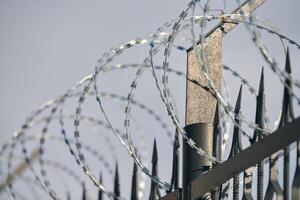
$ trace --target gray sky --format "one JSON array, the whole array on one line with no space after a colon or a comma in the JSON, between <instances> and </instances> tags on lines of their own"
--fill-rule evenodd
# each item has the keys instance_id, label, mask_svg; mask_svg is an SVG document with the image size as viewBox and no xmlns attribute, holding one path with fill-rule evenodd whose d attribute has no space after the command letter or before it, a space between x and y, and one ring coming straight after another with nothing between
<instances>
[{"instance_id":1,"label":"gray sky","mask_svg":"<svg viewBox=\"0 0 300 200\"><path fill-rule=\"evenodd\" d=\"M113 46L153 32L162 24L178 16L188 2L180 0L148 1L135 0L127 1L74 1L34 1L0 0L0 89L1 93L0 112L0 137L1 143L8 140L14 130L22 125L29 114L45 101L62 94L84 76L93 72L96 63L103 53ZM252 82L254 87L258 87L259 72L262 65L266 66L267 107L272 122L276 118L281 104L282 87L250 40L250 36L241 25L224 39L224 63L231 66ZM300 29L299 24L299 12L300 2L296 0L268 0L256 12L258 16L270 20L287 36L299 42ZM164 145L169 142L167 137L158 132L162 130L153 119L137 109L133 111L141 128L145 131L147 146L151 153L153 137L159 138L158 147L160 158L160 173L164 181L169 181L170 177L169 173L171 145ZM136 99L152 108L170 125L170 130L174 129L169 120L161 103L149 72L138 89ZM134 76L135 70L117 73L112 73L100 81L103 91L115 92L125 96L129 92L130 81ZM119 159L123 164L121 168L122 193L124 197L128 197L131 172L131 162L124 150L118 150ZM171 82L181 119L184 119L184 96L185 80L174 77ZM278 39L268 34L262 33L269 50L283 69L284 56ZM148 52L145 46L142 50L135 49L113 63L124 63L141 62ZM253 110L255 106L254 97L245 92L243 111L250 121L254 120ZM300 70L297 66L300 61L300 55L296 48L291 47L292 68L294 76L299 79L300 75ZM94 98L90 98L87 103L86 114L103 119ZM239 82L224 71L230 88L231 100L235 102ZM171 58L175 68L185 72L185 53L177 53L180 55ZM107 101L109 112L117 125L121 125L120 114L120 109ZM53 155L56 160L65 160L64 155L69 156L66 148L62 145L61 150L55 150L48 155ZM83 140L100 150L105 155L107 150L90 136L83 136ZM70 103L67 109L71 113L75 112L75 101ZM91 161L95 174L98 175L99 171L95 162ZM227 3L228 11L232 10L236 5L232 3ZM74 166L75 162L68 158L69 166ZM106 175L105 179L111 189L111 183ZM214 4L221 6L216 0L211 0ZM297 116L300 110L295 104ZM54 154L64 150L66 154ZM114 167L114 162L109 159L110 164ZM298 89L295 94L300 94ZM116 146L118 141L113 141Z\"/></svg>"}]
</instances>

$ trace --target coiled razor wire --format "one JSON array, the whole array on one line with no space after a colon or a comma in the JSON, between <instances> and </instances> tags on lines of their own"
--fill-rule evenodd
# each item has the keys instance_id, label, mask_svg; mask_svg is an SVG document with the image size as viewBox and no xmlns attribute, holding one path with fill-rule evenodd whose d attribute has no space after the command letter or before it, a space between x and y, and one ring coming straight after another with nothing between
<instances>
[{"instance_id":1,"label":"coiled razor wire","mask_svg":"<svg viewBox=\"0 0 300 200\"><path fill-rule=\"evenodd\" d=\"M170 46L174 41L175 36L180 28L180 23L187 15L188 10L195 6L195 1L191 1L187 9L180 14L180 19L176 22L172 30L172 33L168 40L168 45L166 45L164 57L165 59L163 63L164 68L165 68L164 72L163 83L164 89L162 93L156 77L156 84L160 91L161 96L163 101L167 106L168 112L176 126L184 136L185 134L184 129L180 129L177 116L173 113L172 105L169 100L168 97L169 90L167 86L167 81L168 79L166 71L169 65L168 60L171 50ZM233 107L228 103L226 106L226 101L223 99L221 94L217 91L211 78L208 72L208 67L203 61L205 57L203 51L200 52L200 48L197 47L195 37L193 36L193 48L197 51L196 56L197 54L197 60L201 67L203 72L204 70L205 77L209 80L209 84L216 96L219 103L224 107L226 112L229 114L229 112L233 112ZM195 142L191 140L187 137L184 137L187 141L190 146L194 149L202 156L213 162L221 162L216 158L209 155L200 148L196 147ZM270 130L263 130L258 127L254 122L250 123L246 121L244 117L241 119L248 124L250 128L260 130L270 134ZM200 41L204 41L203 33L201 33ZM194 35L193 26L191 26L192 32L192 36ZM202 49L204 49L203 43L201 43ZM202 23L202 31L204 26L204 23ZM209 20L216 19L212 17ZM192 18L192 22L194 22L194 18ZM231 117L231 118L234 123L233 117ZM231 15L232 18L235 15ZM163 99L166 98L166 100Z\"/></svg>"},{"instance_id":2,"label":"coiled razor wire","mask_svg":"<svg viewBox=\"0 0 300 200\"><path fill-rule=\"evenodd\" d=\"M106 128L110 128L117 137L122 146L124 147L137 165L141 168L142 172L160 185L163 189L170 189L170 184L163 181L158 177L151 175L151 172L137 155L131 138L130 123L131 116L130 112L133 104L153 115L156 121L161 123L162 129L167 130L167 126L158 115L154 114L153 110L147 108L145 105L137 103L133 98L138 82L144 71L144 68L151 66L153 77L162 101L166 107L171 120L186 142L200 155L213 162L220 162L223 161L210 155L199 147L197 147L195 142L187 136L180 124L176 111L175 103L168 85L168 72L172 72L169 63L172 49L186 51L184 47L174 44L175 38L185 41L191 42L197 56L197 62L209 83L209 90L217 99L222 108L221 116L226 116L234 125L239 127L247 138L251 137L238 125L233 121L233 106L230 105L228 97L217 91L208 71L209 67L205 61L206 58L203 43L197 44L194 27L200 26L200 41L204 41L204 31L207 21L220 20L226 23L244 23L251 34L252 40L281 82L289 91L292 96L300 105L300 99L285 82L288 80L299 89L300 82L284 71L278 68L276 60L270 56L258 33L257 29L265 30L294 46L300 49L300 45L296 42L280 33L271 23L251 15L247 15L242 12L234 14L208 15L209 0L204 7L202 16L196 16L194 12L197 4L201 0L192 0L176 19L166 23L158 29L155 33L143 38L138 38L122 45L114 47L107 52L98 60L94 74L88 76L84 78L76 84L62 96L48 102L43 105L28 118L22 128L16 131L10 142L2 146L0 153L1 156L8 147L10 150L7 157L13 158L13 149L20 140L25 160L33 173L36 180L47 193L54 199L59 199L51 187L49 182L43 174L47 174L44 166L43 153L43 147L47 138L48 126L55 116L55 114L59 109L59 122L64 141L76 162L99 190L101 190L110 198L117 198L113 193L108 191L97 179L90 171L88 166L85 162L85 157L81 150L83 145L80 141L80 133L79 131L80 121L84 120L82 114L82 106L85 100L86 95L90 93L90 88L93 86L95 96L106 122ZM127 99L121 98L122 101L126 100L124 127L125 127L125 133L121 135L121 131L114 127L103 105L102 100L105 95L97 84L98 76L108 71L119 68L125 68L126 65L121 64L115 67L110 66L110 63L118 56L127 50L140 45L149 45L149 55L144 60L142 64L134 66L137 68L136 75L131 84ZM39 114L51 106L50 114L45 119L45 124L40 139L40 146L39 163L41 168L40 172L42 179L37 174L33 167L25 145L26 140L25 133L29 126ZM82 87L84 88L78 94L79 97L74 116L74 124L75 150L71 145L64 126L64 112L63 110L66 99L74 95ZM162 65L163 75L161 81L158 77L157 72L159 68L154 63L154 55L155 57L163 46L164 48L164 60ZM261 131L265 134L271 134L278 125L277 120L270 129L261 129L255 123L247 121L245 117L241 116L241 121L248 125L252 129ZM233 75L241 80L242 84L246 85L252 94L257 94L255 88L245 79L239 75L239 73L224 64L223 69L230 71ZM192 36L191 39L180 33L189 28ZM12 160L8 158L7 167L9 175L11 171ZM228 131L229 127L228 123L223 123L223 128ZM167 135L171 137L171 132L166 130ZM192 12L192 17L187 17L190 11ZM185 75L173 70L178 75ZM170 34L165 30L171 28ZM9 192L13 194L11 185ZM223 144L227 143L226 138ZM240 4L240 0L236 1Z\"/></svg>"},{"instance_id":3,"label":"coiled razor wire","mask_svg":"<svg viewBox=\"0 0 300 200\"><path fill-rule=\"evenodd\" d=\"M61 170L64 174L70 177L77 183L81 186L83 182L83 181L73 170L68 167L67 166L55 161L51 160L45 160L45 164L46 162L47 166L49 166L53 168ZM27 185L30 186L30 188L39 188L41 187L39 183L34 179L27 177L25 177L21 176L17 178L20 178L21 180L25 180ZM27 139L37 139L32 137L30 138ZM51 139L60 139L54 137ZM33 192L36 196L36 192L34 191ZM33 186L38 186L36 187L32 187ZM16 196L14 193L13 196ZM38 197L37 199L39 199ZM28 184L29 182L29 185ZM14 192L15 194L15 191Z\"/></svg>"}]
</instances>

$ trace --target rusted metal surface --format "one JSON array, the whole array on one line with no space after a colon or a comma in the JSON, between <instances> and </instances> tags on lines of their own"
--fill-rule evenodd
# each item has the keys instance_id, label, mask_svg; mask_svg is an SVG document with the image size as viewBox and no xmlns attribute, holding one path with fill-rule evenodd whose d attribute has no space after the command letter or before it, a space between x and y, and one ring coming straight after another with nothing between
<instances>
[{"instance_id":1,"label":"rusted metal surface","mask_svg":"<svg viewBox=\"0 0 300 200\"><path fill-rule=\"evenodd\" d=\"M243 151L236 156L226 161L219 165L213 170L208 172L202 176L192 181L191 186L191 199L196 199L200 197L206 192L230 179L230 178L261 161L265 158L280 150L284 148L290 144L299 140L300 138L300 118L298 118L293 121L289 123L284 127L280 128L272 134L268 135L262 140L254 144Z\"/></svg>"}]
</instances>

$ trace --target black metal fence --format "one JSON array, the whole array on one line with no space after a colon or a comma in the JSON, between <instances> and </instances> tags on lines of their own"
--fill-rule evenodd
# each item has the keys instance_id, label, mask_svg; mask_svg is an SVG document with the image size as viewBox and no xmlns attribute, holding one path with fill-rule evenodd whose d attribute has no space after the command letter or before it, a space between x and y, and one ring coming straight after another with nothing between
<instances>
[{"instance_id":1,"label":"black metal fence","mask_svg":"<svg viewBox=\"0 0 300 200\"><path fill-rule=\"evenodd\" d=\"M238 169L234 170L223 171L224 177L232 177L226 181L221 180L215 181L218 177L213 176L214 172L219 167L215 164L211 166L202 166L201 171L209 171L205 180L211 177L211 182L207 185L217 185L213 182L224 182L213 189L205 191L202 189L200 198L195 198L198 194L193 193L197 188L189 188L190 195L189 199L211 199L216 200L227 199L240 200L238 199L249 200L255 199L260 200L285 199L300 200L300 142L298 141L290 145L286 145L282 150L269 154L268 151L264 152L258 145L268 136L259 129L255 130L252 138L249 138L250 148L253 147L261 150L262 156L268 155L252 166L240 172L239 166L230 166ZM181 192L179 172L179 156L180 144L178 134L176 132L173 149L173 162L171 171L171 183L172 189L165 191L168 194L163 197L161 194L161 189L157 183L152 180L149 196L148 200L163 199L183 199ZM289 131L299 127L299 119L296 120L294 115L292 97L291 91L292 85L289 80L285 80L285 85L283 89L282 107L281 116L278 125L278 129L282 132ZM238 126L234 126L232 141L228 160L232 160L240 155L244 160L255 160L258 154L244 152L241 139L243 133ZM264 129L265 109L265 101L264 72L262 68L256 107L255 123L262 129ZM136 163L133 167L131 189L131 200L138 200L138 176ZM235 108L235 123L241 124L240 116L242 101L242 87L241 85L238 95ZM158 161L156 141L154 141L152 159L152 176L158 176ZM217 141L220 134L217 123L215 124L214 135L214 156L220 156L218 152L220 145ZM120 196L120 190L118 166L116 166L114 185L114 191L116 198ZM291 68L289 54L287 51L285 71L291 75ZM297 148L296 161L292 162L290 158L291 150ZM280 163L280 157L283 157L283 177L279 177ZM294 138L287 141L283 141L283 143L290 143L295 138L299 138L299 133L294 134ZM216 108L215 122L219 123L218 116L219 110ZM267 145L262 148L273 150L275 148ZM99 200L104 198L100 190L98 197ZM84 185L83 186L83 194L82 199L86 199ZM279 139L282 137L278 131L270 135L277 134ZM292 129L288 127L290 122L294 122ZM295 174L291 172L292 167L296 167ZM193 168L193 166L186 165L184 166ZM189 187L193 187L192 181ZM231 173L236 170L236 174ZM223 163L218 166L222 167ZM267 165L268 171L265 170ZM207 184L202 182L202 185ZM100 181L102 184L102 177ZM280 140L276 142L280 143Z\"/></svg>"}]
</instances>

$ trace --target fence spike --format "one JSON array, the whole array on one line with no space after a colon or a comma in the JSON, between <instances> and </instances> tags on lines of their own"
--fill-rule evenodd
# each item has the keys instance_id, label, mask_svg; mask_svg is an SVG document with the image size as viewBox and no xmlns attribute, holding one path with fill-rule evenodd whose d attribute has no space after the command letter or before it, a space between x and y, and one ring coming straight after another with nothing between
<instances>
[{"instance_id":1,"label":"fence spike","mask_svg":"<svg viewBox=\"0 0 300 200\"><path fill-rule=\"evenodd\" d=\"M157 167L158 162L157 147L156 143L156 139L154 139L153 149L152 160L152 176L158 176L158 165ZM152 180L151 179L151 184L150 191L149 200L156 200L157 195L159 197L161 196L160 193L157 183Z\"/></svg>"},{"instance_id":2,"label":"fence spike","mask_svg":"<svg viewBox=\"0 0 300 200\"><path fill-rule=\"evenodd\" d=\"M238 126L234 126L232 143L229 157L233 157L238 154L241 150L241 144L240 129ZM240 113L242 97L242 85L241 85L236 103L234 112L235 116L235 119L236 123L240 125ZM237 175L233 177L233 200L239 200L239 175Z\"/></svg>"},{"instance_id":3,"label":"fence spike","mask_svg":"<svg viewBox=\"0 0 300 200\"><path fill-rule=\"evenodd\" d=\"M221 135L220 124L219 109L219 105L217 102L216 109L214 119L214 125L213 123L214 128L213 135L214 133L213 146L213 156L218 157L220 160L222 152L221 151Z\"/></svg>"},{"instance_id":4,"label":"fence spike","mask_svg":"<svg viewBox=\"0 0 300 200\"><path fill-rule=\"evenodd\" d=\"M98 190L98 200L103 200L103 191L102 190ZM103 184L102 176L102 172L100 172L99 181L100 184Z\"/></svg>"},{"instance_id":5,"label":"fence spike","mask_svg":"<svg viewBox=\"0 0 300 200\"><path fill-rule=\"evenodd\" d=\"M259 86L259 92L256 101L256 114L255 119L256 125L257 123L260 128L264 128L265 101L264 92L264 68L262 67ZM252 189L253 173L254 167L251 167L244 171L243 195L242 199L245 200L251 200L253 199L251 191ZM262 200L263 198L263 177L264 173L263 168L264 165L262 160L262 162L258 164L257 183L257 200ZM254 133L253 137L250 141L251 144L262 139L262 133L259 131L255 130Z\"/></svg>"},{"instance_id":6,"label":"fence spike","mask_svg":"<svg viewBox=\"0 0 300 200\"><path fill-rule=\"evenodd\" d=\"M284 88L282 106L282 110L280 122L279 127L282 127L286 125L289 121L289 120L293 118L292 97L291 91L292 89L292 85L290 80L286 78ZM284 198L285 200L289 200L290 198L291 187L290 186L290 155L289 146L287 146L284 150L284 156L283 177L283 190ZM286 57L285 72L289 74L290 76L291 72L291 66L289 53L289 49L287 49Z\"/></svg>"},{"instance_id":7,"label":"fence spike","mask_svg":"<svg viewBox=\"0 0 300 200\"><path fill-rule=\"evenodd\" d=\"M262 94L263 94L265 89L264 82L264 67L262 67L260 79L259 88L259 93Z\"/></svg>"},{"instance_id":8,"label":"fence spike","mask_svg":"<svg viewBox=\"0 0 300 200\"><path fill-rule=\"evenodd\" d=\"M156 139L154 139L154 140L153 146L152 161L152 165L153 163L156 167L158 160L157 148Z\"/></svg>"},{"instance_id":9,"label":"fence spike","mask_svg":"<svg viewBox=\"0 0 300 200\"><path fill-rule=\"evenodd\" d=\"M277 199L289 198L287 194L289 194L289 187L286 181L289 179L289 175L284 171L284 182L283 191L278 181L278 154L276 153L272 155L271 155L269 159L270 164L269 169L269 180L265 197L266 200L272 200L275 193L277 195ZM282 106L282 110L279 127L281 127L285 125L288 121L289 104L290 100L288 88L285 85L284 90ZM287 48L285 71L289 73L291 72L289 57L289 51ZM285 148L284 153L284 169L290 168L289 167L289 153L287 153ZM290 84L288 80L284 82L289 86L291 85ZM287 154L288 160L286 157Z\"/></svg>"},{"instance_id":10,"label":"fence spike","mask_svg":"<svg viewBox=\"0 0 300 200\"><path fill-rule=\"evenodd\" d=\"M241 85L239 90L238 97L236 103L234 112L236 116L237 115L238 115L240 111L241 107L241 103L242 93L242 85Z\"/></svg>"},{"instance_id":11,"label":"fence spike","mask_svg":"<svg viewBox=\"0 0 300 200\"><path fill-rule=\"evenodd\" d=\"M220 124L219 115L219 104L217 103L215 112L214 121L214 126L213 135L214 133L213 140L213 156L217 157L217 158L221 159L221 153L222 155L221 148L222 139L221 136L221 132L219 122ZM218 186L220 187L215 188L212 192L212 200L217 200L221 198L220 196L221 196L222 185ZM216 167L217 165L217 163L215 163L214 162L213 167Z\"/></svg>"},{"instance_id":12,"label":"fence spike","mask_svg":"<svg viewBox=\"0 0 300 200\"><path fill-rule=\"evenodd\" d=\"M256 112L255 119L256 125L257 123L260 128L264 128L265 101L264 90L264 67L262 67L259 85L259 92L256 101ZM245 200L253 200L251 189L252 190L253 173L254 167L251 167L244 171L243 196L242 199ZM263 166L264 166L263 162L262 162L258 164L257 183L257 198L258 200L262 200L263 198L263 173L264 175ZM262 139L262 133L259 131L255 130L254 133L253 137L250 141L251 145L252 144Z\"/></svg>"},{"instance_id":13,"label":"fence spike","mask_svg":"<svg viewBox=\"0 0 300 200\"><path fill-rule=\"evenodd\" d=\"M115 198L113 199L118 200L118 197L120 197L120 189L119 176L118 167L118 163L116 163L115 173L114 182L114 192Z\"/></svg>"},{"instance_id":14,"label":"fence spike","mask_svg":"<svg viewBox=\"0 0 300 200\"><path fill-rule=\"evenodd\" d=\"M180 146L178 134L178 132L176 129L175 136L173 146L173 155L172 168L171 185L174 189L178 188L179 176L179 152ZM172 192L173 191L171 187L167 192L168 193Z\"/></svg>"},{"instance_id":15,"label":"fence spike","mask_svg":"<svg viewBox=\"0 0 300 200\"><path fill-rule=\"evenodd\" d=\"M137 166L135 162L133 162L133 173L132 178L131 193L131 200L138 200L138 187L137 189L138 183L137 168Z\"/></svg>"},{"instance_id":16,"label":"fence spike","mask_svg":"<svg viewBox=\"0 0 300 200\"><path fill-rule=\"evenodd\" d=\"M270 159L270 180L269 182L267 191L266 196L269 200L274 195L274 191L279 197L283 193L283 197L280 197L289 200L290 198L289 171L290 167L290 163L289 146L284 149L284 178L283 182L284 182L283 191L282 190L278 182L278 180L276 181L274 176L278 176L278 168L277 157L276 155L272 155ZM291 80L286 79L285 82L283 97L282 106L282 110L280 122L279 127L281 127L285 126L288 122L290 118L294 120L293 106L292 99L292 95L289 90L289 88L292 92L292 85L290 81ZM291 74L291 65L290 60L289 49L287 49L286 58L285 71L289 74ZM296 172L295 177L298 176ZM270 194L273 193L272 195Z\"/></svg>"},{"instance_id":17,"label":"fence spike","mask_svg":"<svg viewBox=\"0 0 300 200\"><path fill-rule=\"evenodd\" d=\"M86 196L86 189L84 181L82 184L82 200L86 200L87 199Z\"/></svg>"},{"instance_id":18,"label":"fence spike","mask_svg":"<svg viewBox=\"0 0 300 200\"><path fill-rule=\"evenodd\" d=\"M290 57L289 52L289 48L287 48L286 59L285 71L290 74L291 74L292 71L291 70Z\"/></svg>"},{"instance_id":19,"label":"fence spike","mask_svg":"<svg viewBox=\"0 0 300 200\"><path fill-rule=\"evenodd\" d=\"M67 193L67 200L71 200L71 196L69 190Z\"/></svg>"},{"instance_id":20,"label":"fence spike","mask_svg":"<svg viewBox=\"0 0 300 200\"><path fill-rule=\"evenodd\" d=\"M282 110L280 122L279 126L281 127L285 126L286 123L288 123L291 112L290 114L290 106L292 105L291 101L292 97L290 93L289 88L292 89L291 87L292 87L290 80L286 79L285 82L286 85L284 87L283 97L282 104ZM286 61L285 72L289 74L291 74L291 70L289 54L289 50L287 50Z\"/></svg>"},{"instance_id":21,"label":"fence spike","mask_svg":"<svg viewBox=\"0 0 300 200\"><path fill-rule=\"evenodd\" d=\"M256 111L255 122L258 126L260 128L264 129L265 109L265 104L264 85L264 68L262 68L260 81L259 86L259 92L256 101L257 101L256 106ZM257 166L257 200L263 200L264 196L264 161L261 161ZM263 132L255 129L254 133L254 137L253 142L259 141L263 139Z\"/></svg>"}]
</instances>

